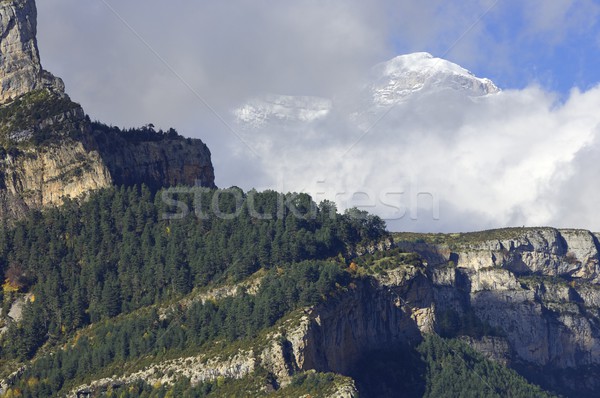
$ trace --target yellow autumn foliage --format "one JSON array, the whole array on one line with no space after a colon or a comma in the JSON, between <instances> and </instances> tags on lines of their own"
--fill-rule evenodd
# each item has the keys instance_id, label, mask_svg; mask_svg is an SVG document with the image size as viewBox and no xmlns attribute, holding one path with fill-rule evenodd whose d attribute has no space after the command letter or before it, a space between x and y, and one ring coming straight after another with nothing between
<instances>
[{"instance_id":1,"label":"yellow autumn foliage","mask_svg":"<svg viewBox=\"0 0 600 398\"><path fill-rule=\"evenodd\" d=\"M2 397L3 398L17 398L22 396L22 392L19 388L16 388L12 389L8 389Z\"/></svg>"},{"instance_id":2,"label":"yellow autumn foliage","mask_svg":"<svg viewBox=\"0 0 600 398\"><path fill-rule=\"evenodd\" d=\"M19 287L12 283L7 279L6 278L5 282L2 287L5 294L19 292Z\"/></svg>"},{"instance_id":3,"label":"yellow autumn foliage","mask_svg":"<svg viewBox=\"0 0 600 398\"><path fill-rule=\"evenodd\" d=\"M39 383L39 379L38 379L34 377L30 377L27 381L27 383L28 387L32 389L36 387Z\"/></svg>"},{"instance_id":4,"label":"yellow autumn foliage","mask_svg":"<svg viewBox=\"0 0 600 398\"><path fill-rule=\"evenodd\" d=\"M348 271L353 274L355 274L358 270L359 268L357 264L353 262L351 262L348 268Z\"/></svg>"}]
</instances>

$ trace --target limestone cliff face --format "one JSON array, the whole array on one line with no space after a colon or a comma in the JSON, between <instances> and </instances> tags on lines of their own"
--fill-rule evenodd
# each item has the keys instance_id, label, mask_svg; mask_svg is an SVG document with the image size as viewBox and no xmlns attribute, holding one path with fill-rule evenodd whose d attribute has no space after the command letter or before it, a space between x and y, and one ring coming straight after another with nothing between
<instances>
[{"instance_id":1,"label":"limestone cliff face","mask_svg":"<svg viewBox=\"0 0 600 398\"><path fill-rule=\"evenodd\" d=\"M157 140L128 141L123 134L114 133L114 131L107 133L95 131L93 135L104 160L116 185L133 185L142 182L154 189L165 186L188 185L210 187L214 187L214 172L211 160L211 154L207 146L198 139L184 139L180 137Z\"/></svg>"},{"instance_id":2,"label":"limestone cliff face","mask_svg":"<svg viewBox=\"0 0 600 398\"><path fill-rule=\"evenodd\" d=\"M46 206L62 204L65 198L77 198L91 191L110 186L112 182L111 176L100 155L97 151L88 152L82 143L70 140L63 142L59 145L50 145L41 149L34 149L21 152L15 155L7 155L0 163L0 216L10 219L17 219L30 209L39 209Z\"/></svg>"},{"instance_id":3,"label":"limestone cliff face","mask_svg":"<svg viewBox=\"0 0 600 398\"><path fill-rule=\"evenodd\" d=\"M64 92L64 85L62 81L43 69L41 65L36 39L37 27L37 12L34 0L5 0L0 2L0 103L12 99L36 89L47 87L52 87L59 92Z\"/></svg>"},{"instance_id":4,"label":"limestone cliff face","mask_svg":"<svg viewBox=\"0 0 600 398\"><path fill-rule=\"evenodd\" d=\"M116 185L129 185L145 184L154 189L177 185L199 185L214 188L214 175L210 152L202 141L195 139L186 139L176 134L167 135L151 131L126 133L118 129L91 123L79 105L70 101L67 96L47 89L29 93L4 106L0 106L0 217L10 220L21 218L28 210L63 204L65 198L80 198L95 190Z\"/></svg>"},{"instance_id":5,"label":"limestone cliff face","mask_svg":"<svg viewBox=\"0 0 600 398\"><path fill-rule=\"evenodd\" d=\"M491 241L460 249L460 253L452 252L449 247L417 245L430 251L423 254L431 258L445 258L446 262L415 269L403 266L375 277L341 298L311 310L303 327L286 334L296 367L301 370L314 369L350 375L360 367L360 359L365 353L405 344L414 344L427 333L444 333L447 314L456 314L459 338L467 317L474 316L481 324L494 331L491 335L464 335L462 340L489 358L513 367L532 380L550 389L556 389L570 396L592 396L600 387L600 292L595 271L598 245L594 235L585 231L563 231L543 229L533 230L502 242Z\"/></svg>"},{"instance_id":6,"label":"limestone cliff face","mask_svg":"<svg viewBox=\"0 0 600 398\"><path fill-rule=\"evenodd\" d=\"M174 132L167 135L151 131L126 132L91 122L79 105L71 101L64 91L63 83L42 68L37 45L37 12L34 0L1 0L0 5L0 218L12 220L22 217L28 210L61 204L65 198L79 198L95 190L115 185L135 185L144 183L154 189L176 185L200 185L214 188L214 173L209 149L199 140L185 139Z\"/></svg>"},{"instance_id":7,"label":"limestone cliff face","mask_svg":"<svg viewBox=\"0 0 600 398\"><path fill-rule=\"evenodd\" d=\"M501 332L510 348L489 355L496 355L548 386L567 386L577 393L585 394L600 388L600 282L598 269L600 244L595 234L581 230L560 230L549 228L515 230L506 236L474 242L441 244L429 244L406 242L398 242L403 249L420 253L431 262L428 268L438 316L449 310L462 315L470 311L480 319ZM483 351L494 351L489 345ZM507 360L506 351L513 353Z\"/></svg>"},{"instance_id":8,"label":"limestone cliff face","mask_svg":"<svg viewBox=\"0 0 600 398\"><path fill-rule=\"evenodd\" d=\"M296 332L287 334L298 368L304 370L332 371L342 374L351 375L364 354L372 351L383 350L399 345L417 343L421 338L422 333L434 332L434 298L430 283L423 271L411 266L404 266L385 275L371 279L359 285L351 292L333 302L313 308L308 314L303 333Z\"/></svg>"}]
</instances>

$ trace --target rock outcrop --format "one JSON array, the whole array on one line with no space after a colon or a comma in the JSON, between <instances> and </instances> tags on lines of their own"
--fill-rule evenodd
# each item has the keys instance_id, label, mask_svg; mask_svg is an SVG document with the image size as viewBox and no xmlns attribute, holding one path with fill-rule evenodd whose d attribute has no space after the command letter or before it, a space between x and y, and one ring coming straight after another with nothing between
<instances>
[{"instance_id":1,"label":"rock outcrop","mask_svg":"<svg viewBox=\"0 0 600 398\"><path fill-rule=\"evenodd\" d=\"M59 144L21 151L14 155L5 154L4 159L0 159L0 217L9 220L19 219L30 210L56 205L61 205L65 199L73 199L83 197L93 191L115 185L126 185L145 184L153 188L177 185L198 185L214 187L214 176L210 160L210 153L204 144L197 141L187 142L144 143L137 148L133 146L123 146L124 150L132 156L117 156L113 153L107 155L98 149L90 150L81 142L72 140L65 140ZM123 170L136 170L127 178L122 178ZM183 154L177 152L179 148L183 148Z\"/></svg>"},{"instance_id":2,"label":"rock outcrop","mask_svg":"<svg viewBox=\"0 0 600 398\"><path fill-rule=\"evenodd\" d=\"M287 333L298 368L302 370L314 369L325 372L330 371L350 376L365 353L387 349L391 347L419 342L423 333L434 332L434 298L430 283L422 270L412 266L403 266L385 275L370 279L359 285L351 292L333 302L315 308L308 314L304 334Z\"/></svg>"},{"instance_id":3,"label":"rock outcrop","mask_svg":"<svg viewBox=\"0 0 600 398\"><path fill-rule=\"evenodd\" d=\"M153 189L178 185L214 187L214 173L209 149L201 140L184 138L173 132L167 134L148 129L135 132L128 132L91 122L79 105L70 101L66 95L47 89L31 92L0 108L0 218L11 220L19 219L29 210L62 204L65 199L80 198L93 191L115 185L131 185L145 184Z\"/></svg>"},{"instance_id":4,"label":"rock outcrop","mask_svg":"<svg viewBox=\"0 0 600 398\"><path fill-rule=\"evenodd\" d=\"M586 397L600 387L600 306L599 243L595 234L581 230L561 230L550 228L535 228L495 231L488 232L488 237L473 239L474 234L455 239L449 236L445 243L431 244L401 241L397 244L405 250L418 252L430 261L429 272L435 297L437 320L449 312L462 316L472 314L498 332L508 345L508 349L496 340L493 344L472 341L472 346L490 357L501 358L501 362L511 363L534 380L549 388L567 387L571 392Z\"/></svg>"},{"instance_id":5,"label":"rock outcrop","mask_svg":"<svg viewBox=\"0 0 600 398\"><path fill-rule=\"evenodd\" d=\"M422 242L400 241L397 245L404 250L417 252L433 266L451 262L459 268L472 273L491 268L507 270L516 275L527 275L532 274L549 277L557 277L577 280L597 285L600 284L600 244L596 235L588 231L583 230L544 228L529 228L531 229L500 230L494 238L494 231L487 232L492 236L476 241L470 240L462 241L449 238L447 243L439 244L427 244Z\"/></svg>"},{"instance_id":6,"label":"rock outcrop","mask_svg":"<svg viewBox=\"0 0 600 398\"><path fill-rule=\"evenodd\" d=\"M69 140L57 145L53 145L21 151L14 155L6 154L4 159L0 160L0 217L12 220L22 217L28 210L41 208L52 205L61 205L66 198L77 198L95 190L111 186L112 178L98 151L87 151L81 142Z\"/></svg>"},{"instance_id":7,"label":"rock outcrop","mask_svg":"<svg viewBox=\"0 0 600 398\"><path fill-rule=\"evenodd\" d=\"M73 103L65 93L63 82L42 68L36 41L37 12L34 0L6 0L0 3L0 219L14 220L23 216L29 210L62 204L66 198L79 198L95 190L116 185L132 185L145 184L153 189L178 185L199 185L214 188L214 172L209 149L199 139L185 139L172 130L167 134L148 128L128 132L91 122L79 104Z\"/></svg>"},{"instance_id":8,"label":"rock outcrop","mask_svg":"<svg viewBox=\"0 0 600 398\"><path fill-rule=\"evenodd\" d=\"M128 141L125 134L112 130L108 132L94 131L93 136L98 149L109 171L114 184L128 186L143 183L153 189L178 185L214 187L214 172L211 160L211 154L207 146L201 141L197 139L185 139L179 136L157 139Z\"/></svg>"},{"instance_id":9,"label":"rock outcrop","mask_svg":"<svg viewBox=\"0 0 600 398\"><path fill-rule=\"evenodd\" d=\"M36 39L37 29L37 10L34 0L6 0L0 2L0 103L10 100L34 90L52 86L58 92L64 92L64 85L61 79L57 78L42 68Z\"/></svg>"}]
</instances>

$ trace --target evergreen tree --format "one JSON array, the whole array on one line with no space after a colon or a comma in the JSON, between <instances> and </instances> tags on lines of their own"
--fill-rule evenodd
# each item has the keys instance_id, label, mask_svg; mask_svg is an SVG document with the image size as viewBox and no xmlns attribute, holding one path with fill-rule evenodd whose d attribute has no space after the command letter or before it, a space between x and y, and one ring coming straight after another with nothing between
<instances>
[{"instance_id":1,"label":"evergreen tree","mask_svg":"<svg viewBox=\"0 0 600 398\"><path fill-rule=\"evenodd\" d=\"M119 285L115 277L111 274L109 274L104 284L102 291L102 304L104 311L104 315L108 317L113 317L119 314L121 310L121 301Z\"/></svg>"}]
</instances>

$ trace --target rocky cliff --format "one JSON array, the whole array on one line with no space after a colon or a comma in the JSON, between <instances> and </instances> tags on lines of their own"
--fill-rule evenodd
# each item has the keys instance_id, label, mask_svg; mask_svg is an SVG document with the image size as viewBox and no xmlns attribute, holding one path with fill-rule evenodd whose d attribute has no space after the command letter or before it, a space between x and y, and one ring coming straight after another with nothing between
<instances>
[{"instance_id":1,"label":"rocky cliff","mask_svg":"<svg viewBox=\"0 0 600 398\"><path fill-rule=\"evenodd\" d=\"M59 205L67 198L79 198L92 191L114 185L128 185L145 184L153 189L177 185L200 185L214 188L214 173L209 149L200 140L183 138L172 131L168 134L148 128L126 132L96 123L91 123L80 106L70 101L66 95L56 93L48 88L28 93L0 107L0 218L17 219L30 209L38 209L51 205Z\"/></svg>"},{"instance_id":2,"label":"rocky cliff","mask_svg":"<svg viewBox=\"0 0 600 398\"><path fill-rule=\"evenodd\" d=\"M44 70L40 62L36 38L36 8L34 0L0 1L0 217L12 220L19 218L28 210L61 204L65 198L78 198L92 191L114 185L134 185L143 183L154 189L177 185L200 185L214 188L214 173L209 149L200 140L185 139L172 130L167 134L149 127L126 132L97 123L91 123L81 106L71 101L65 93L62 81Z\"/></svg>"},{"instance_id":3,"label":"rocky cliff","mask_svg":"<svg viewBox=\"0 0 600 398\"><path fill-rule=\"evenodd\" d=\"M64 92L64 86L62 80L45 71L41 66L36 38L37 30L37 10L34 0L15 0L7 1L0 1L0 103L37 89L48 87L52 87L58 92Z\"/></svg>"},{"instance_id":4,"label":"rocky cliff","mask_svg":"<svg viewBox=\"0 0 600 398\"><path fill-rule=\"evenodd\" d=\"M600 245L596 234L581 230L559 230L550 228L489 231L484 233L428 236L415 237L399 234L397 244L404 250L415 251L428 260L428 277L434 297L436 317L438 330L464 323L465 317L474 317L492 329L507 344L472 344L491 356L501 358L534 380L550 388L565 386L573 393L591 396L600 387L600 290L598 270Z\"/></svg>"},{"instance_id":5,"label":"rocky cliff","mask_svg":"<svg viewBox=\"0 0 600 398\"><path fill-rule=\"evenodd\" d=\"M197 139L185 139L172 131L168 134L157 132L146 132L147 137L136 137L139 133L124 133L117 129L109 128L92 129L93 142L98 146L90 147L91 151L97 149L110 172L114 184L121 185L132 185L144 183L153 189L157 189L161 187L181 185L194 186L214 187L214 172L208 147L201 141Z\"/></svg>"},{"instance_id":6,"label":"rocky cliff","mask_svg":"<svg viewBox=\"0 0 600 398\"><path fill-rule=\"evenodd\" d=\"M600 289L597 270L600 246L596 235L587 231L542 228L494 231L478 234L436 236L437 243L413 236L396 236L396 245L408 252L418 252L425 261L422 267L403 264L377 272L342 297L310 310L302 326L286 334L295 367L301 370L315 369L356 376L362 371L361 358L375 351L416 344L424 335L435 333L448 337L458 337L488 358L512 367L536 383L569 396L593 396L600 388Z\"/></svg>"}]
</instances>

